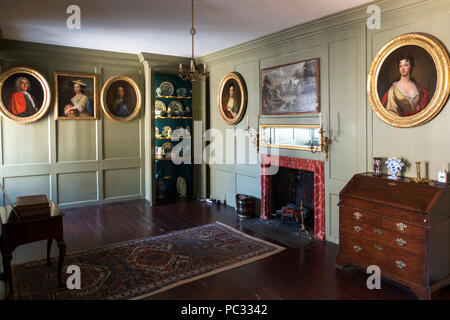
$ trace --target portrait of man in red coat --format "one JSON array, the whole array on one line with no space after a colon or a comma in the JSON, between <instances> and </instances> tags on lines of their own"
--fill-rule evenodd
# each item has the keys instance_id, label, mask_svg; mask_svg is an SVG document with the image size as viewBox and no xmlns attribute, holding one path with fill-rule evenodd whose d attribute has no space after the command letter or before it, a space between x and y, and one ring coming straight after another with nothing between
<instances>
[{"instance_id":1,"label":"portrait of man in red coat","mask_svg":"<svg viewBox=\"0 0 450 320\"><path fill-rule=\"evenodd\" d=\"M35 97L31 95L30 90L31 85L29 80L25 77L18 77L15 82L15 92L11 96L9 100L8 109L13 115L21 117L28 117L34 114L38 111L39 106L37 105Z\"/></svg>"}]
</instances>

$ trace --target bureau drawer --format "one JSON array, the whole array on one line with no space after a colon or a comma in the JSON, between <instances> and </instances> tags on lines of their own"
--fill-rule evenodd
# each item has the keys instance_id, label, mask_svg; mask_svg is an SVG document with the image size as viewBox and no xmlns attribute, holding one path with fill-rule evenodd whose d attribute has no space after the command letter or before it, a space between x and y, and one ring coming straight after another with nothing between
<instances>
[{"instance_id":1,"label":"bureau drawer","mask_svg":"<svg viewBox=\"0 0 450 320\"><path fill-rule=\"evenodd\" d=\"M344 254L348 256L352 257L360 261L366 261L366 254L367 250L364 244L363 245L364 240L341 231L339 238L339 243L340 251Z\"/></svg>"},{"instance_id":2,"label":"bureau drawer","mask_svg":"<svg viewBox=\"0 0 450 320\"><path fill-rule=\"evenodd\" d=\"M341 216L340 219L340 229L345 232L363 239L370 239L376 241L378 241L382 232L380 228L367 224L361 222L355 219L351 219Z\"/></svg>"},{"instance_id":3,"label":"bureau drawer","mask_svg":"<svg viewBox=\"0 0 450 320\"><path fill-rule=\"evenodd\" d=\"M425 241L413 238L405 235L398 232L394 232L386 229L381 229L381 233L379 239L382 244L402 251L422 257L426 257L426 245Z\"/></svg>"},{"instance_id":4,"label":"bureau drawer","mask_svg":"<svg viewBox=\"0 0 450 320\"><path fill-rule=\"evenodd\" d=\"M415 238L421 240L425 240L427 235L427 228L425 227L414 225L407 221L397 219L393 219L384 217L380 217L380 221L381 221L380 225L382 229L386 229L388 230L395 231L400 236L407 236Z\"/></svg>"},{"instance_id":5,"label":"bureau drawer","mask_svg":"<svg viewBox=\"0 0 450 320\"><path fill-rule=\"evenodd\" d=\"M419 257L403 253L382 244L369 241L372 243L365 245L366 254L369 258L367 262L379 265L382 277L384 272L388 272L397 276L402 280L423 285L426 280L426 264L425 260Z\"/></svg>"},{"instance_id":6,"label":"bureau drawer","mask_svg":"<svg viewBox=\"0 0 450 320\"><path fill-rule=\"evenodd\" d=\"M392 207L388 206L385 206L368 201L356 199L349 197L342 197L340 200L340 205L343 205L349 207L358 208L362 210L363 210L380 214L389 215L391 215L392 211Z\"/></svg>"},{"instance_id":7,"label":"bureau drawer","mask_svg":"<svg viewBox=\"0 0 450 320\"><path fill-rule=\"evenodd\" d=\"M380 225L378 216L359 209L345 206L341 205L340 208L340 216L347 218L348 218L353 221L360 222L375 226L379 226Z\"/></svg>"}]
</instances>

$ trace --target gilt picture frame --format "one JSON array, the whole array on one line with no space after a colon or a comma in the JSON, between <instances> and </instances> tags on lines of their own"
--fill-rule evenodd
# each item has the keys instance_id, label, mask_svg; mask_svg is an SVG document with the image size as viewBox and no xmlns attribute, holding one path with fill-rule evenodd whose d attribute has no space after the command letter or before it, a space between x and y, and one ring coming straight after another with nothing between
<instances>
[{"instance_id":1,"label":"gilt picture frame","mask_svg":"<svg viewBox=\"0 0 450 320\"><path fill-rule=\"evenodd\" d=\"M218 109L222 118L227 124L232 125L239 123L245 114L247 105L247 89L243 78L238 72L231 72L222 77L220 82L218 94Z\"/></svg>"},{"instance_id":2,"label":"gilt picture frame","mask_svg":"<svg viewBox=\"0 0 450 320\"><path fill-rule=\"evenodd\" d=\"M51 96L49 84L43 75L34 69L20 66L12 68L1 74L0 79L0 110L4 117L16 123L23 124L32 123L37 121L43 117L48 111L50 104Z\"/></svg>"},{"instance_id":3,"label":"gilt picture frame","mask_svg":"<svg viewBox=\"0 0 450 320\"><path fill-rule=\"evenodd\" d=\"M128 122L134 119L139 113L142 101L139 87L134 80L126 76L114 76L106 81L101 91L101 102L102 110L109 119L116 122Z\"/></svg>"},{"instance_id":4,"label":"gilt picture frame","mask_svg":"<svg viewBox=\"0 0 450 320\"><path fill-rule=\"evenodd\" d=\"M370 67L367 79L367 96L374 112L382 121L394 127L407 128L419 126L433 119L443 108L449 95L449 55L444 45L437 39L430 35L421 33L408 33L396 37L385 44L378 52L374 58Z\"/></svg>"},{"instance_id":5,"label":"gilt picture frame","mask_svg":"<svg viewBox=\"0 0 450 320\"><path fill-rule=\"evenodd\" d=\"M318 113L320 110L319 75L319 57L310 59L298 61L287 64L279 65L261 69L260 74L260 79L261 115L280 115L291 114Z\"/></svg>"},{"instance_id":6,"label":"gilt picture frame","mask_svg":"<svg viewBox=\"0 0 450 320\"><path fill-rule=\"evenodd\" d=\"M55 107L54 114L55 120L98 120L98 82L97 75L93 74L70 73L64 72L55 72L54 75L55 96L54 109Z\"/></svg>"}]
</instances>

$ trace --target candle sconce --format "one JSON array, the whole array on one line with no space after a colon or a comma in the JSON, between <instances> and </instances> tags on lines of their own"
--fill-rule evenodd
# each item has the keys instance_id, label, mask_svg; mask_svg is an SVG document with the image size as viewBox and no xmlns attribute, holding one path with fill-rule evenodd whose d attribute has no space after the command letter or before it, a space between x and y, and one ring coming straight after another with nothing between
<instances>
[{"instance_id":1,"label":"candle sconce","mask_svg":"<svg viewBox=\"0 0 450 320\"><path fill-rule=\"evenodd\" d=\"M320 143L318 146L314 146L312 137L311 136L310 147L310 152L314 154L320 151L323 151L325 154L325 159L327 162L328 158L329 147L331 144L331 139L323 135L324 131L322 127L321 127L319 132L320 136Z\"/></svg>"},{"instance_id":2,"label":"candle sconce","mask_svg":"<svg viewBox=\"0 0 450 320\"><path fill-rule=\"evenodd\" d=\"M250 127L247 124L247 128L244 130L246 131L249 138L250 143L254 144L258 154L259 152L259 147L260 145L259 140L260 135L255 129Z\"/></svg>"}]
</instances>

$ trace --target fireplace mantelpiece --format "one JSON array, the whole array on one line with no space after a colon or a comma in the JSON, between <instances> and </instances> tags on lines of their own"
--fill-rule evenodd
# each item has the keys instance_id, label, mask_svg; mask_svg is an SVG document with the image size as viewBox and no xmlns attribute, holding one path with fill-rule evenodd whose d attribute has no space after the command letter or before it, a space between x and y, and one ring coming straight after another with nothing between
<instances>
[{"instance_id":1,"label":"fireplace mantelpiece","mask_svg":"<svg viewBox=\"0 0 450 320\"><path fill-rule=\"evenodd\" d=\"M325 202L324 165L323 161L312 160L290 157L261 154L261 213L260 218L265 220L270 219L272 212L272 175L266 173L267 168L271 166L285 167L307 171L310 171L314 173L314 237L323 241L325 237Z\"/></svg>"}]
</instances>

